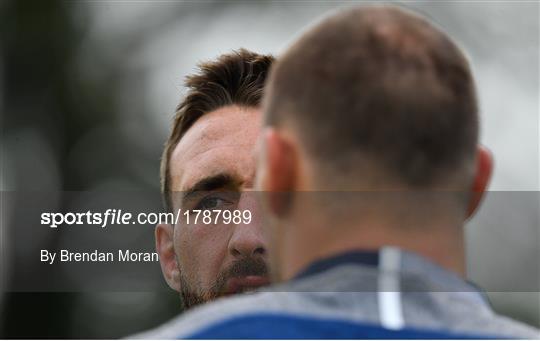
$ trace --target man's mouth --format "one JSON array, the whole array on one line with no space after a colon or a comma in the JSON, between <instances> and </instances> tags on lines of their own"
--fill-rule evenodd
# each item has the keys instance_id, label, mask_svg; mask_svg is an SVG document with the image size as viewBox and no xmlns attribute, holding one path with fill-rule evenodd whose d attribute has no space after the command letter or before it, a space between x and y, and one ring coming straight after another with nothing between
<instances>
[{"instance_id":1,"label":"man's mouth","mask_svg":"<svg viewBox=\"0 0 540 341\"><path fill-rule=\"evenodd\" d=\"M262 286L268 285L270 283L268 277L262 276L251 275L249 276L231 278L227 281L226 290L226 294L234 294L251 291L256 289Z\"/></svg>"}]
</instances>

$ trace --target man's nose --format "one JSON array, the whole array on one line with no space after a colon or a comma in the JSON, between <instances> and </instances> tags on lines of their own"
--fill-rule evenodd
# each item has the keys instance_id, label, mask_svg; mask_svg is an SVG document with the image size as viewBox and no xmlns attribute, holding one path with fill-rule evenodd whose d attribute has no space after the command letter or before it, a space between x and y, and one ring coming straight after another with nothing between
<instances>
[{"instance_id":1,"label":"man's nose","mask_svg":"<svg viewBox=\"0 0 540 341\"><path fill-rule=\"evenodd\" d=\"M254 227L253 226L247 225L240 225L235 228L235 230L229 242L229 251L232 256L240 258L247 257L264 256L266 252L265 246L260 234L250 230Z\"/></svg>"},{"instance_id":2,"label":"man's nose","mask_svg":"<svg viewBox=\"0 0 540 341\"><path fill-rule=\"evenodd\" d=\"M251 213L251 220L249 224L241 224L234 226L234 230L229 242L228 248L231 255L239 258L243 257L266 256L266 245L263 234L261 222L258 212L258 206L253 196L248 193L250 192L244 192L238 204L237 209L242 210L249 210Z\"/></svg>"}]
</instances>

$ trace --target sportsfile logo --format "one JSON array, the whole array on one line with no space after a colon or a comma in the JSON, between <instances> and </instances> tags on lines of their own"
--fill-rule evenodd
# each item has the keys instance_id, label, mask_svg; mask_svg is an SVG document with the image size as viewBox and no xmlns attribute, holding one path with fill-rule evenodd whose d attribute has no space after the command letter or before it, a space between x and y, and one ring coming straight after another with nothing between
<instances>
[{"instance_id":1,"label":"sportsfile logo","mask_svg":"<svg viewBox=\"0 0 540 341\"><path fill-rule=\"evenodd\" d=\"M169 212L162 212L158 213L152 212L148 213L142 212L135 214L118 209L108 209L104 212L95 212L91 211L81 212L68 212L64 213L56 212L45 212L41 214L41 225L45 225L51 228L56 228L60 226L85 225L94 225L104 228L110 225L124 225L137 224L142 225L149 224L153 225L160 224L170 224L175 225L179 224L208 225L232 224L236 225L243 224L250 224L252 217L251 210L186 210L178 209L175 213Z\"/></svg>"}]
</instances>

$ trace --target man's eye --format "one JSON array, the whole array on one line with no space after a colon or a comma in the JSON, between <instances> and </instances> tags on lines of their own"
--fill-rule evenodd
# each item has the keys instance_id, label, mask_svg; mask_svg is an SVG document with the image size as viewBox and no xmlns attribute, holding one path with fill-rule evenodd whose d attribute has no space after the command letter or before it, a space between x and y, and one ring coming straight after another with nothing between
<instances>
[{"instance_id":1,"label":"man's eye","mask_svg":"<svg viewBox=\"0 0 540 341\"><path fill-rule=\"evenodd\" d=\"M217 197L208 197L203 199L199 202L199 203L194 209L200 210L204 210L215 209L219 207L221 207L229 203L225 200L221 198Z\"/></svg>"}]
</instances>

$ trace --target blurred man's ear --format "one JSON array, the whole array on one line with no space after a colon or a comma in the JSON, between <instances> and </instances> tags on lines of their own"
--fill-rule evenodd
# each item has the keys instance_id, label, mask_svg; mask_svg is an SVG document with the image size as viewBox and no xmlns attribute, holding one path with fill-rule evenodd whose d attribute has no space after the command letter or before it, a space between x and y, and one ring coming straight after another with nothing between
<instances>
[{"instance_id":1,"label":"blurred man's ear","mask_svg":"<svg viewBox=\"0 0 540 341\"><path fill-rule=\"evenodd\" d=\"M174 229L172 225L168 224L158 224L155 230L156 250L158 254L162 271L165 279L168 284L173 290L180 291L179 276L179 271L176 256L174 249Z\"/></svg>"},{"instance_id":2,"label":"blurred man's ear","mask_svg":"<svg viewBox=\"0 0 540 341\"><path fill-rule=\"evenodd\" d=\"M265 199L272 214L279 216L283 215L287 209L288 204L287 202L288 194L296 190L298 171L297 156L293 146L290 141L273 128L266 128L262 135L261 154L261 159L259 163L259 177L258 182L259 190L264 192Z\"/></svg>"},{"instance_id":3,"label":"blurred man's ear","mask_svg":"<svg viewBox=\"0 0 540 341\"><path fill-rule=\"evenodd\" d=\"M473 181L467 214L467 219L471 218L474 214L478 207L486 190L490 180L492 172L493 166L493 159L491 154L487 148L479 145L477 152L477 162L475 176Z\"/></svg>"}]
</instances>

